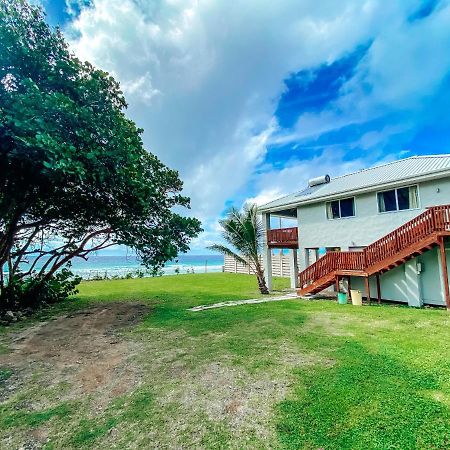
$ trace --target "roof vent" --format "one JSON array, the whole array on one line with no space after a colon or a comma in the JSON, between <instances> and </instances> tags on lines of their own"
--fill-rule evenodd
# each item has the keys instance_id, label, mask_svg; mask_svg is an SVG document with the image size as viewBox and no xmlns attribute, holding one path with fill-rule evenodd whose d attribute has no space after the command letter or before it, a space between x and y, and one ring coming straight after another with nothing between
<instances>
[{"instance_id":1,"label":"roof vent","mask_svg":"<svg viewBox=\"0 0 450 450\"><path fill-rule=\"evenodd\" d=\"M309 187L318 186L316 185L326 184L330 182L330 177L327 173L327 175L325 175L310 179L308 182Z\"/></svg>"}]
</instances>

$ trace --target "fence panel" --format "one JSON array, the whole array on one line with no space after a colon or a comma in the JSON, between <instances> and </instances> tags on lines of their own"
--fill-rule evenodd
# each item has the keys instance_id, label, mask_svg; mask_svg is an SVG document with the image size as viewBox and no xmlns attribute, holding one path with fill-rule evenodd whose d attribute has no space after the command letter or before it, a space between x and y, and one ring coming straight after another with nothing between
<instances>
[{"instance_id":1,"label":"fence panel","mask_svg":"<svg viewBox=\"0 0 450 450\"><path fill-rule=\"evenodd\" d=\"M289 255L278 254L276 255L272 255L272 275L279 277L290 277L290 264ZM230 256L225 255L224 260L224 272L235 273L254 274L254 272L247 264L246 266L236 260ZM260 255L260 261L262 265L262 258Z\"/></svg>"}]
</instances>

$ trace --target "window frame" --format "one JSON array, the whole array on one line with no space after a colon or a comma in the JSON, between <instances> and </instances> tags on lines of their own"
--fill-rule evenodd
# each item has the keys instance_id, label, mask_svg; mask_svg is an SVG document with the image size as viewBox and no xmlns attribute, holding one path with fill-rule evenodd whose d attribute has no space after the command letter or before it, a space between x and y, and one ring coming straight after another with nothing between
<instances>
[{"instance_id":1,"label":"window frame","mask_svg":"<svg viewBox=\"0 0 450 450\"><path fill-rule=\"evenodd\" d=\"M335 220L351 219L355 217L356 217L356 198L355 196L351 196L349 197L345 197L334 200L326 201L325 204L325 216L327 219L332 221ZM341 200L349 200L352 199L353 201L353 213L355 213L351 216L341 217L341 203L340 205ZM332 218L334 217L328 217L328 209L327 205L336 201L339 203L339 213L340 217Z\"/></svg>"},{"instance_id":2,"label":"window frame","mask_svg":"<svg viewBox=\"0 0 450 450\"><path fill-rule=\"evenodd\" d=\"M375 193L375 196L377 211L378 214L386 214L397 213L406 211L410 211L417 210L421 209L421 202L420 195L419 184L413 184L409 185L393 187L388 189L384 189ZM397 194L398 189L410 188L412 187L416 187L417 197L417 202L418 206L416 208L400 209L399 210L398 192ZM393 190L395 193L396 209L391 211L380 211L378 195Z\"/></svg>"}]
</instances>

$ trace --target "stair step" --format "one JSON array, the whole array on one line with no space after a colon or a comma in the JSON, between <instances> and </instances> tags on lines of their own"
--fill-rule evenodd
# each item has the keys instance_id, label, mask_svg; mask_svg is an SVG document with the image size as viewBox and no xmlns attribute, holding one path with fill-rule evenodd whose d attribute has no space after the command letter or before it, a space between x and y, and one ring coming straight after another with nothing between
<instances>
[{"instance_id":1,"label":"stair step","mask_svg":"<svg viewBox=\"0 0 450 450\"><path fill-rule=\"evenodd\" d=\"M382 274L399 266L405 263L411 259L424 253L432 249L437 245L438 237L444 235L449 236L450 232L434 233L428 236L421 241L404 249L389 259L382 260L370 266L365 270L355 270L349 269L333 271L328 273L319 279L315 280L310 284L301 288L297 291L299 295L316 294L320 292L333 284L336 276L360 276L367 277L376 274Z\"/></svg>"}]
</instances>

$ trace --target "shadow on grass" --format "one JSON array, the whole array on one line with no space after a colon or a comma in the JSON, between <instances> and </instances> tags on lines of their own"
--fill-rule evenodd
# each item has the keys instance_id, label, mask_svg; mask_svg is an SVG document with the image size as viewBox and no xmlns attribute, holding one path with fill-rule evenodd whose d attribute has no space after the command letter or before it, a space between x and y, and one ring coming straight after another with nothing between
<instances>
[{"instance_id":1,"label":"shadow on grass","mask_svg":"<svg viewBox=\"0 0 450 450\"><path fill-rule=\"evenodd\" d=\"M383 354L375 354L368 352L360 343L346 342L336 355L337 363L331 368L323 368L300 370L295 374L299 377L298 387L294 393L294 399L283 401L279 406L279 420L277 428L281 442L285 448L364 449L439 449L450 448L450 408L432 397L432 393L439 388L437 379L433 374L407 367L391 357Z\"/></svg>"}]
</instances>

